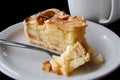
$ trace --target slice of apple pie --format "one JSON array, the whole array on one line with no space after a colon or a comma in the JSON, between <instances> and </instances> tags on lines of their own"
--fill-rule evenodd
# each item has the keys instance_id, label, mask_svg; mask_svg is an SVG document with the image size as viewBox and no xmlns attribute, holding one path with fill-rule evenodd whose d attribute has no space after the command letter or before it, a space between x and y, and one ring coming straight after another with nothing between
<instances>
[{"instance_id":1,"label":"slice of apple pie","mask_svg":"<svg viewBox=\"0 0 120 80\"><path fill-rule=\"evenodd\" d=\"M81 65L85 64L86 62L90 61L90 55L93 54L94 50L93 49L88 43L85 37L86 29L87 25L86 20L85 20L81 17L75 16L71 16L67 14L63 11L61 11L57 9L48 9L44 11L43 11L28 17L24 19L24 29L25 35L28 41L34 44L40 45L50 49L56 50L60 52L61 52L61 56L53 56L51 60L43 62L42 67L42 69L46 71L51 71L60 74L64 75L68 75L75 69Z\"/></svg>"}]
</instances>

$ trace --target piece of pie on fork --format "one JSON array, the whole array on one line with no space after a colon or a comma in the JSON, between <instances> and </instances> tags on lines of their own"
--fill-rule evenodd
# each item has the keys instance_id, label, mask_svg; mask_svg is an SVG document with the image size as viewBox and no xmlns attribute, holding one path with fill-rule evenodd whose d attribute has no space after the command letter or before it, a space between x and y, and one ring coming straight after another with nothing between
<instances>
[{"instance_id":1,"label":"piece of pie on fork","mask_svg":"<svg viewBox=\"0 0 120 80\"><path fill-rule=\"evenodd\" d=\"M53 55L52 59L49 61L47 61L43 62L42 66L41 66L43 70L47 71L51 71L59 74L67 76L74 70L85 63L90 61L90 57L94 52L93 48L89 45L85 37L87 24L83 17L73 16L71 16L67 14L63 11L61 11L58 9L57 9L51 8L53 9L48 9L44 11L38 13L28 17L24 19L24 29L25 35L28 41L31 43L43 46L47 48L61 52L61 56L55 56Z\"/></svg>"}]
</instances>

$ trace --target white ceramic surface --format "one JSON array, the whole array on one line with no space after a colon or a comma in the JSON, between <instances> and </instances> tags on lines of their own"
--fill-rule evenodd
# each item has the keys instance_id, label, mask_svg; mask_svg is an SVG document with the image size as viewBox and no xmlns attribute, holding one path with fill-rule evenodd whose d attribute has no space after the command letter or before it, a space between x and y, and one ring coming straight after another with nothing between
<instances>
[{"instance_id":1,"label":"white ceramic surface","mask_svg":"<svg viewBox=\"0 0 120 80\"><path fill-rule=\"evenodd\" d=\"M96 65L90 63L77 69L77 70L73 72L73 74L69 77L60 76L54 73L52 73L46 72L41 70L40 65L44 60L50 59L50 55L49 57L47 54L40 51L36 51L27 49L11 47L6 45L5 50L2 46L0 49L0 70L5 74L15 79L20 80L83 80L94 79L102 77L108 74L117 68L120 64L120 53L119 55L120 49L119 50L120 44L120 38L114 33L108 29L101 25L88 21L87 20L88 25L87 29L86 38L87 38L89 43L94 47L95 51L95 55L98 54L102 54L105 60L104 64ZM21 22L9 27L0 33L0 38L16 41L24 43L29 44L25 38L23 28L23 23Z\"/></svg>"},{"instance_id":2,"label":"white ceramic surface","mask_svg":"<svg viewBox=\"0 0 120 80\"><path fill-rule=\"evenodd\" d=\"M104 24L107 24L115 21L119 19L120 17L119 12L120 14L120 0L68 0L68 3L71 16L72 15L83 16L85 19L97 22Z\"/></svg>"}]
</instances>

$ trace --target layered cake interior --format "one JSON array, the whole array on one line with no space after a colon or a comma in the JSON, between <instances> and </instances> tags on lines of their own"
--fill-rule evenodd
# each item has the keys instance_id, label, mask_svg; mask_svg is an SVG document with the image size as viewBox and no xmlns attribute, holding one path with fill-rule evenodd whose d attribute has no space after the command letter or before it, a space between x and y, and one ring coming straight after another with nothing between
<instances>
[{"instance_id":1,"label":"layered cake interior","mask_svg":"<svg viewBox=\"0 0 120 80\"><path fill-rule=\"evenodd\" d=\"M48 9L44 11L34 14L24 19L24 29L25 35L28 41L31 43L43 46L52 50L56 50L62 53L60 54L62 55L58 56L53 55L51 60L46 60L48 61L43 62L42 67L41 65L42 70L46 71L53 72L63 75L67 76L71 74L70 73L80 66L90 61L90 57L94 52L93 48L89 45L85 37L87 24L85 19L82 18L84 17L72 16L70 15L65 13L64 11L60 11L59 9L54 9Z\"/></svg>"}]
</instances>

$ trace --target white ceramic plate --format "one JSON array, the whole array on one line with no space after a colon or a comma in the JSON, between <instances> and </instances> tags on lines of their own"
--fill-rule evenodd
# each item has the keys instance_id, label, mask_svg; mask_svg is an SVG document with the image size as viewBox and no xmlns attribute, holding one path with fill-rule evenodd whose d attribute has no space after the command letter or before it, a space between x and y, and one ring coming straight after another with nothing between
<instances>
[{"instance_id":1,"label":"white ceramic plate","mask_svg":"<svg viewBox=\"0 0 120 80\"><path fill-rule=\"evenodd\" d=\"M70 77L68 77L60 76L54 73L46 72L42 71L40 67L41 62L48 59L49 61L50 57L47 54L40 51L29 50L29 49L18 48L7 46L6 45L5 50L0 48L0 70L5 74L15 79L20 80L83 80L94 79L102 77L106 75L116 69L120 64L120 48L119 50L120 44L120 38L114 33L108 29L101 25L88 21L87 20L88 25L87 29L86 38L87 38L89 43L94 47L95 51L95 55L98 54L102 54L105 60L104 64L96 65L91 64L91 63L81 67L72 73ZM9 27L0 33L0 38L11 40L24 43L29 44L25 38L23 28L23 23L21 22L19 23L18 23Z\"/></svg>"}]
</instances>

